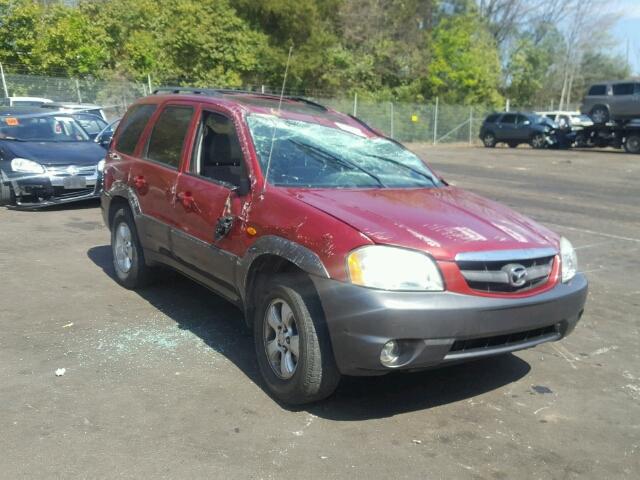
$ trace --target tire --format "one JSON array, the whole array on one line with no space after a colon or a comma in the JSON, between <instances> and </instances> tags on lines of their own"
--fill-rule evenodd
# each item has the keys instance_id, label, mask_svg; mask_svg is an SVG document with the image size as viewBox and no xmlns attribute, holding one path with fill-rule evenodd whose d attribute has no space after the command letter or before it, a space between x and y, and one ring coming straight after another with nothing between
<instances>
[{"instance_id":1,"label":"tire","mask_svg":"<svg viewBox=\"0 0 640 480\"><path fill-rule=\"evenodd\" d=\"M300 275L279 275L271 281L261 283L266 286L260 294L253 324L255 345L258 365L269 392L277 400L290 405L298 405L319 401L331 395L338 385L340 378L331 347L328 331L320 303L310 281Z\"/></svg>"},{"instance_id":2,"label":"tire","mask_svg":"<svg viewBox=\"0 0 640 480\"><path fill-rule=\"evenodd\" d=\"M135 289L148 285L151 277L150 272L150 268L146 265L144 255L143 249L140 243L132 213L128 207L122 207L115 214L111 226L111 242L113 258L113 264L116 276L116 280L123 286L129 289Z\"/></svg>"},{"instance_id":3,"label":"tire","mask_svg":"<svg viewBox=\"0 0 640 480\"><path fill-rule=\"evenodd\" d=\"M9 183L5 181L4 174L0 171L0 206L15 205L15 197L13 189Z\"/></svg>"},{"instance_id":4,"label":"tire","mask_svg":"<svg viewBox=\"0 0 640 480\"><path fill-rule=\"evenodd\" d=\"M496 146L497 142L494 134L490 132L489 132L484 135L482 139L483 143L486 148L493 148Z\"/></svg>"},{"instance_id":5,"label":"tire","mask_svg":"<svg viewBox=\"0 0 640 480\"><path fill-rule=\"evenodd\" d=\"M626 152L636 154L640 153L640 133L633 133L626 137L624 144L624 148Z\"/></svg>"},{"instance_id":6,"label":"tire","mask_svg":"<svg viewBox=\"0 0 640 480\"><path fill-rule=\"evenodd\" d=\"M590 116L595 124L603 124L607 123L610 119L610 115L609 110L606 106L600 105L596 105L591 111Z\"/></svg>"},{"instance_id":7,"label":"tire","mask_svg":"<svg viewBox=\"0 0 640 480\"><path fill-rule=\"evenodd\" d=\"M536 133L531 137L530 144L532 148L537 149L542 149L546 147L546 140L544 135L540 133Z\"/></svg>"},{"instance_id":8,"label":"tire","mask_svg":"<svg viewBox=\"0 0 640 480\"><path fill-rule=\"evenodd\" d=\"M510 148L516 148L518 147L518 143L514 142L508 142L509 149Z\"/></svg>"}]
</instances>

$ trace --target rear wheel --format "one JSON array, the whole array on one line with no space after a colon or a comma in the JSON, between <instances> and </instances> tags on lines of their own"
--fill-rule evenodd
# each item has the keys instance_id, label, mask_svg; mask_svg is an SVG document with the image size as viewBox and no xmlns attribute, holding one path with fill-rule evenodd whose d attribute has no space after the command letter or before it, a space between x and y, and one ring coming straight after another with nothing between
<instances>
[{"instance_id":1,"label":"rear wheel","mask_svg":"<svg viewBox=\"0 0 640 480\"><path fill-rule=\"evenodd\" d=\"M530 142L531 147L535 149L541 149L545 147L546 145L545 135L538 133L532 136Z\"/></svg>"},{"instance_id":2,"label":"rear wheel","mask_svg":"<svg viewBox=\"0 0 640 480\"><path fill-rule=\"evenodd\" d=\"M595 124L603 124L608 122L610 118L610 114L608 108L602 105L599 105L594 107L591 111L590 116Z\"/></svg>"},{"instance_id":3,"label":"rear wheel","mask_svg":"<svg viewBox=\"0 0 640 480\"><path fill-rule=\"evenodd\" d=\"M636 154L640 153L640 133L635 133L628 136L625 141L624 146L626 152Z\"/></svg>"},{"instance_id":4,"label":"rear wheel","mask_svg":"<svg viewBox=\"0 0 640 480\"><path fill-rule=\"evenodd\" d=\"M333 393L340 379L340 375L336 366L322 310L318 298L308 280L297 275L293 278L281 275L268 284L260 296L254 324L254 339L259 368L269 391L277 399L288 404L303 404L321 400Z\"/></svg>"},{"instance_id":5,"label":"rear wheel","mask_svg":"<svg viewBox=\"0 0 640 480\"><path fill-rule=\"evenodd\" d=\"M150 275L150 268L145 264L144 253L138 237L132 213L127 207L123 207L116 212L113 218L111 229L111 242L113 257L113 264L118 282L125 287L131 289L135 289L143 286L149 283Z\"/></svg>"},{"instance_id":6,"label":"rear wheel","mask_svg":"<svg viewBox=\"0 0 640 480\"><path fill-rule=\"evenodd\" d=\"M484 146L488 148L493 148L495 147L497 142L494 134L489 132L484 135L482 139Z\"/></svg>"}]
</instances>

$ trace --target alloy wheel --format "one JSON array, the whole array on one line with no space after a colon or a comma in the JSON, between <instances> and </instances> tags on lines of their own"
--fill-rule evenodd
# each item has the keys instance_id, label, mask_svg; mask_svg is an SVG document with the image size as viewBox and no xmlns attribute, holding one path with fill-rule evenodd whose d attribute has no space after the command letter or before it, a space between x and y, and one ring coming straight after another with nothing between
<instances>
[{"instance_id":1,"label":"alloy wheel","mask_svg":"<svg viewBox=\"0 0 640 480\"><path fill-rule=\"evenodd\" d=\"M291 378L295 373L298 364L300 352L299 349L299 335L295 317L293 311L287 302L280 298L276 298L269 305L265 312L263 332L264 347L269 364L276 376L284 380Z\"/></svg>"},{"instance_id":2,"label":"alloy wheel","mask_svg":"<svg viewBox=\"0 0 640 480\"><path fill-rule=\"evenodd\" d=\"M113 248L116 266L123 273L128 273L133 265L133 248L131 231L128 225L124 221L118 225L115 233L114 244Z\"/></svg>"}]
</instances>

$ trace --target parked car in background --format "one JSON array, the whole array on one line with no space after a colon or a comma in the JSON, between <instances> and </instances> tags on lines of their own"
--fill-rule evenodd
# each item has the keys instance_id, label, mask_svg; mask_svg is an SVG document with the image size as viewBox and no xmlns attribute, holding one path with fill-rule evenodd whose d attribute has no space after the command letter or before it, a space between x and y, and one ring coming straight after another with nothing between
<instances>
[{"instance_id":1,"label":"parked car in background","mask_svg":"<svg viewBox=\"0 0 640 480\"><path fill-rule=\"evenodd\" d=\"M640 80L627 80L625 81L602 82L590 86L582 102L580 110L583 114L589 115L595 124L604 124L612 120L624 120L640 117Z\"/></svg>"},{"instance_id":2,"label":"parked car in background","mask_svg":"<svg viewBox=\"0 0 640 480\"><path fill-rule=\"evenodd\" d=\"M6 106L10 107L17 106L28 106L35 107L54 102L51 99L39 97L19 97L15 96L13 97L5 97L0 105L1 106Z\"/></svg>"},{"instance_id":3,"label":"parked car in background","mask_svg":"<svg viewBox=\"0 0 640 480\"><path fill-rule=\"evenodd\" d=\"M42 104L43 108L54 109L57 111L64 113L88 113L99 116L107 123L108 119L104 111L104 107L98 105L66 102L50 102L52 103Z\"/></svg>"},{"instance_id":4,"label":"parked car in background","mask_svg":"<svg viewBox=\"0 0 640 480\"><path fill-rule=\"evenodd\" d=\"M520 144L526 143L537 149L552 146L557 143L556 132L557 127L554 122L547 118L533 113L515 112L491 113L484 121L480 130L480 137L485 147L492 148L499 143L506 143L510 148L515 148Z\"/></svg>"},{"instance_id":5,"label":"parked car in background","mask_svg":"<svg viewBox=\"0 0 640 480\"><path fill-rule=\"evenodd\" d=\"M578 111L545 111L543 112L534 112L538 115L544 116L555 122L559 130L566 130L577 131L583 129L583 128L592 126L594 123L588 115L582 114Z\"/></svg>"},{"instance_id":6,"label":"parked car in background","mask_svg":"<svg viewBox=\"0 0 640 480\"><path fill-rule=\"evenodd\" d=\"M320 400L334 392L341 375L381 375L400 370L410 371L502 354L561 339L572 331L583 313L588 282L577 270L576 253L568 240L504 206L448 184L423 161L400 144L379 134L359 120L308 101L249 93L208 90L172 89L172 93L149 96L131 106L114 134L104 170L103 217L110 230L115 278L126 288L136 289L153 277L152 267L163 264L174 268L235 303L244 312L247 326L253 329L259 369L269 392L279 400L293 405Z\"/></svg>"},{"instance_id":7,"label":"parked car in background","mask_svg":"<svg viewBox=\"0 0 640 480\"><path fill-rule=\"evenodd\" d=\"M87 133L92 140L96 138L98 134L104 130L109 124L100 116L89 113L70 113L69 115L77 121Z\"/></svg>"},{"instance_id":8,"label":"parked car in background","mask_svg":"<svg viewBox=\"0 0 640 480\"><path fill-rule=\"evenodd\" d=\"M36 107L0 107L0 205L31 209L95 198L100 195L102 171L105 154L104 149L91 140L85 131L72 116L59 113L43 113L43 109Z\"/></svg>"}]
</instances>

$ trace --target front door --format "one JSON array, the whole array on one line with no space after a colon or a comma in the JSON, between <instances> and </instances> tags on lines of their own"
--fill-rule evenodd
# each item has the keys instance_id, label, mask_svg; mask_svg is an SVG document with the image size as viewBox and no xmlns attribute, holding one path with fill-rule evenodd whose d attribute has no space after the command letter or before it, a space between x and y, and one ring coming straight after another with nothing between
<instances>
[{"instance_id":1,"label":"front door","mask_svg":"<svg viewBox=\"0 0 640 480\"><path fill-rule=\"evenodd\" d=\"M178 226L172 233L173 254L177 261L190 269L193 275L232 300L238 299L234 276L237 258L243 254L249 243L239 218L247 197L242 197L235 192L241 178L246 178L246 167L235 126L231 116L210 110L202 110L199 120L192 152L184 172L179 175L176 191L175 217L179 219Z\"/></svg>"}]
</instances>

